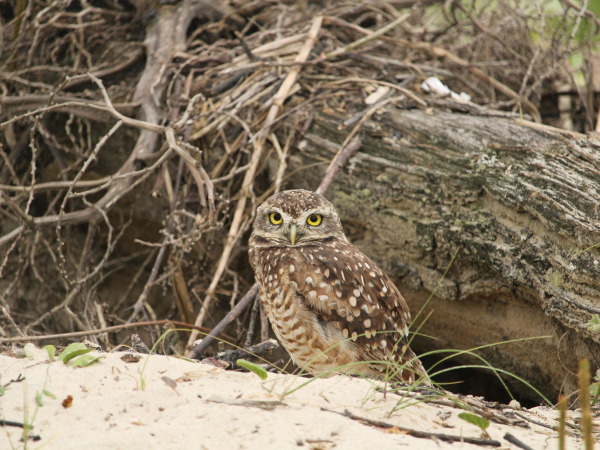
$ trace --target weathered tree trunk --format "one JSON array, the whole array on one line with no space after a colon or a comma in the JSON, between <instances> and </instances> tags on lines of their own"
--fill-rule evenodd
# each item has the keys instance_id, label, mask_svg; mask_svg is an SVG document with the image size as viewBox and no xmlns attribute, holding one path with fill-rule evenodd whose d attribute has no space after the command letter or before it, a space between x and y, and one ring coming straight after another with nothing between
<instances>
[{"instance_id":1,"label":"weathered tree trunk","mask_svg":"<svg viewBox=\"0 0 600 450\"><path fill-rule=\"evenodd\" d=\"M412 347L421 352L436 349L467 349L513 339L547 337L494 346L478 351L493 365L527 379L553 401L562 387L568 391L575 390L578 359L587 357L597 366L600 353L600 334L593 334L584 326L594 314L600 314L600 252L593 246L600 243L600 192L600 144L591 138L575 140L569 136L533 130L506 119L473 116L436 111L388 109L361 128L362 148L335 182L329 196L339 211L351 240L384 268L395 281L408 302L414 319L440 280L456 251L455 259L437 291L413 327L428 317L419 332L434 338L416 337ZM348 132L339 130L337 119L320 114L290 160L290 172L316 162L329 161ZM315 189L327 165L298 171L289 186ZM521 393L532 398L531 391L522 388Z\"/></svg>"}]
</instances>

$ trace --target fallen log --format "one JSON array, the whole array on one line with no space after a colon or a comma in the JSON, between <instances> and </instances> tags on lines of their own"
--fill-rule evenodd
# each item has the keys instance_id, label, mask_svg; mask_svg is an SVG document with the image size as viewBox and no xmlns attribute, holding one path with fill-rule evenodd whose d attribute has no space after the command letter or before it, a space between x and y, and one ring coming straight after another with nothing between
<instances>
[{"instance_id":1,"label":"fallen log","mask_svg":"<svg viewBox=\"0 0 600 450\"><path fill-rule=\"evenodd\" d=\"M439 288L411 328L413 332L427 318L413 344L418 353L442 349L468 349L515 339L541 338L487 347L477 352L492 364L527 380L554 401L562 387L569 393L576 389L577 360L587 356L597 365L600 358L600 336L585 326L595 314L600 314L600 212L597 208L600 197L600 141L597 137L520 125L518 120L473 116L442 111L400 110L388 105L384 113L373 116L358 133L363 144L328 196L338 209L350 240L382 266L398 285L415 318L440 281ZM288 182L290 187L310 189L318 184L326 164L311 170L301 170L306 165L329 160L347 134L341 125L344 119L320 113L289 160L289 172L300 169ZM519 382L510 386L526 397L536 397ZM442 282L442 276L458 249L457 256ZM472 361L464 355L458 362Z\"/></svg>"}]
</instances>

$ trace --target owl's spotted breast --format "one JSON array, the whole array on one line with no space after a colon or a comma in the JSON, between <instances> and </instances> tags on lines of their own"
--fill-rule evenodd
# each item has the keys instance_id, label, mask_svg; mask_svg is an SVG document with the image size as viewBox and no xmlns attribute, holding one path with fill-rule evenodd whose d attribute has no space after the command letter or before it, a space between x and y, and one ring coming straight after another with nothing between
<instances>
[{"instance_id":1,"label":"owl's spotted breast","mask_svg":"<svg viewBox=\"0 0 600 450\"><path fill-rule=\"evenodd\" d=\"M261 291L261 299L277 336L297 364L312 372L322 372L342 367L340 371L357 371L367 376L377 376L386 372L386 364L394 364L397 369L395 378L405 381L411 381L420 376L427 378L421 363L408 347L408 326L411 318L406 303L394 284L373 261L347 241L333 206L317 194L302 191L295 205L303 205L297 208L288 206L297 191L287 191L268 200L258 210L250 245L250 257ZM310 227L305 224L307 214L322 214L324 227ZM269 214L281 214L283 223L275 225L268 222ZM292 229L301 236L297 243L286 241L286 237Z\"/></svg>"},{"instance_id":2,"label":"owl's spotted breast","mask_svg":"<svg viewBox=\"0 0 600 450\"><path fill-rule=\"evenodd\" d=\"M316 313L306 301L296 282L292 280L301 268L298 258L300 251L296 249L266 248L260 250L254 249L251 259L260 288L260 295L276 336L292 357L295 363L301 367L306 367L310 364L310 372L321 372L335 369L358 360L358 353L355 345L345 341L344 336L338 325L328 320L328 315Z\"/></svg>"}]
</instances>

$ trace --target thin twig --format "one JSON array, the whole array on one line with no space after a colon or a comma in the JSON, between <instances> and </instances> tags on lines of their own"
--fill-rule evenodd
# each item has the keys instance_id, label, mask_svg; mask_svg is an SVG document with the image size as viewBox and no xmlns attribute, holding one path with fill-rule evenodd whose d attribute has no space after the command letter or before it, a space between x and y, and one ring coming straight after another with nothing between
<instances>
[{"instance_id":1,"label":"thin twig","mask_svg":"<svg viewBox=\"0 0 600 450\"><path fill-rule=\"evenodd\" d=\"M260 295L257 294L255 297L254 305L253 305L249 322L249 324L246 336L246 340L243 348L251 347L252 343L254 332L256 325L256 319L257 319L260 307Z\"/></svg>"},{"instance_id":2,"label":"thin twig","mask_svg":"<svg viewBox=\"0 0 600 450\"><path fill-rule=\"evenodd\" d=\"M47 335L29 336L10 338L0 338L0 344L26 342L34 342L48 340L79 337L95 335L123 330L133 328L152 326L160 326L170 324L183 329L194 329L206 334L211 331L210 329L183 322L168 320L158 320L156 321L151 321L128 323L109 327L78 332L64 333ZM221 333L222 338L230 343L234 343L236 339L225 334Z\"/></svg>"},{"instance_id":3,"label":"thin twig","mask_svg":"<svg viewBox=\"0 0 600 450\"><path fill-rule=\"evenodd\" d=\"M142 292L133 307L133 312L129 318L128 323L132 322L142 310L147 299L150 289L155 281L163 259L167 249L167 245L162 245L160 249L152 269L150 276L147 281ZM183 172L184 158L180 158L175 188L173 193L173 197L171 203L171 213L168 220L167 229L162 243L165 243L172 231L174 221L174 217L173 213L175 209L181 183L181 177Z\"/></svg>"},{"instance_id":4,"label":"thin twig","mask_svg":"<svg viewBox=\"0 0 600 450\"><path fill-rule=\"evenodd\" d=\"M337 49L330 52L325 55L324 59L329 59L343 54L354 50L359 47L373 40L378 38L394 28L406 20L411 15L407 13L374 32L371 32L366 36L343 47Z\"/></svg>"},{"instance_id":5,"label":"thin twig","mask_svg":"<svg viewBox=\"0 0 600 450\"><path fill-rule=\"evenodd\" d=\"M434 439L450 442L464 442L477 445L482 445L500 447L502 443L496 440L473 438L461 436L438 433L433 433L425 431L416 430L400 426L377 420L370 419L358 416L345 409L343 413L322 407L321 410L338 414L374 427L389 429L395 428L411 436L419 438Z\"/></svg>"},{"instance_id":6,"label":"thin twig","mask_svg":"<svg viewBox=\"0 0 600 450\"><path fill-rule=\"evenodd\" d=\"M223 330L233 322L249 305L258 293L259 288L256 282L238 303L212 331L197 345L194 346L192 351L188 357L192 359L198 359L204 352L212 342L214 342L215 337L220 336Z\"/></svg>"},{"instance_id":7,"label":"thin twig","mask_svg":"<svg viewBox=\"0 0 600 450\"><path fill-rule=\"evenodd\" d=\"M120 120L127 125L150 131L160 134L166 129L162 126L151 123L130 118L118 112L113 105L108 93L101 80L89 72L88 76L97 84L101 91L107 107L110 113L118 120Z\"/></svg>"},{"instance_id":8,"label":"thin twig","mask_svg":"<svg viewBox=\"0 0 600 450\"><path fill-rule=\"evenodd\" d=\"M521 441L511 434L507 432L504 436L504 439L516 446L525 450L533 450L533 448L527 445Z\"/></svg>"}]
</instances>

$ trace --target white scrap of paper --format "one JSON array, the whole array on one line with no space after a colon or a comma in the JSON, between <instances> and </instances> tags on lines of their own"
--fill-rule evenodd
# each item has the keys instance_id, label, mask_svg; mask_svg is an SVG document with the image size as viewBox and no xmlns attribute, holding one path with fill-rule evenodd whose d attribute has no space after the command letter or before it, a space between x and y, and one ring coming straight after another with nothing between
<instances>
[{"instance_id":1,"label":"white scrap of paper","mask_svg":"<svg viewBox=\"0 0 600 450\"><path fill-rule=\"evenodd\" d=\"M471 96L463 92L459 94L452 91L443 83L436 77L428 77L421 85L421 89L425 92L433 94L442 95L450 95L451 98L459 102L463 103L467 103L471 101Z\"/></svg>"}]
</instances>

